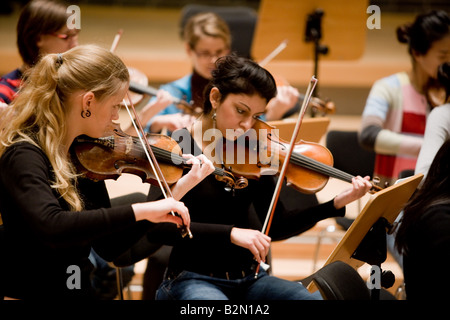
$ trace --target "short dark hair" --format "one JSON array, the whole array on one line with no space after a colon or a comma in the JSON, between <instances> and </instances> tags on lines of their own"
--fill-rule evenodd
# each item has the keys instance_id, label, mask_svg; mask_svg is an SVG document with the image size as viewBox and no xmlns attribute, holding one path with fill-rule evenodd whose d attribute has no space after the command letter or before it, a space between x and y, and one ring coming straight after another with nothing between
<instances>
[{"instance_id":1,"label":"short dark hair","mask_svg":"<svg viewBox=\"0 0 450 320\"><path fill-rule=\"evenodd\" d=\"M418 15L413 23L405 24L397 28L397 38L399 42L408 44L409 53L412 55L413 51L421 55L425 55L431 47L433 42L440 40L450 33L450 18L446 11L440 10L432 10L430 12Z\"/></svg>"}]
</instances>

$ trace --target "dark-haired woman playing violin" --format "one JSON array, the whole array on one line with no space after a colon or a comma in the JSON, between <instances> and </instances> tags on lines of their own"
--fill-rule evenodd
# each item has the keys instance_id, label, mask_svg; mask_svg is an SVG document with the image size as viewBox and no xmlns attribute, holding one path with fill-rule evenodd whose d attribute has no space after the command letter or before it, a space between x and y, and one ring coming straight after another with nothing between
<instances>
[{"instance_id":1,"label":"dark-haired woman playing violin","mask_svg":"<svg viewBox=\"0 0 450 320\"><path fill-rule=\"evenodd\" d=\"M129 77L127 68L117 56L107 50L94 46L80 46L60 54L50 54L42 58L30 72L20 93L1 119L0 154L0 210L4 225L4 241L0 255L0 294L10 298L25 299L94 299L90 279L90 273L93 267L88 258L92 246L106 260L111 261L128 249L144 235L151 223L168 222L189 227L190 221L188 210L184 204L174 199L180 197L214 169L206 157L189 157L188 162L192 164L192 170L173 186L174 197L155 202L137 203L110 208L109 199L104 183L80 179L70 160L69 149L74 139L81 134L97 138L101 137L112 121L118 119L118 109L128 89Z\"/></svg>"},{"instance_id":2,"label":"dark-haired woman playing violin","mask_svg":"<svg viewBox=\"0 0 450 320\"><path fill-rule=\"evenodd\" d=\"M183 197L183 201L189 209L192 221L190 226L195 238L171 242L174 246L166 273L165 279L157 293L157 299L262 299L292 299L296 300L309 299L320 299L320 294L310 294L300 283L285 280L271 276L262 269L255 280L255 264L265 261L272 240L280 240L299 234L325 218L344 215L346 204L364 195L372 187L368 180L358 177L353 180L353 186L326 203L304 210L285 210L282 201L278 203L269 236L261 232L264 220L275 185L275 176L267 175L257 180L250 180L247 188L230 191L224 190L224 185L212 176L207 177ZM226 138L233 139L251 129L255 123L257 117L265 112L267 103L276 93L276 86L273 77L264 69L250 60L233 56L227 56L217 60L212 79L205 92L204 115L189 128L174 132L173 138L178 138L180 146L185 149L190 149L195 156L203 153L208 157L212 154L207 147L214 148L207 136L217 130ZM174 229L166 224L160 224L147 235L160 239L171 240L169 229ZM149 195L150 199L156 199L160 196L151 187Z\"/></svg>"}]
</instances>

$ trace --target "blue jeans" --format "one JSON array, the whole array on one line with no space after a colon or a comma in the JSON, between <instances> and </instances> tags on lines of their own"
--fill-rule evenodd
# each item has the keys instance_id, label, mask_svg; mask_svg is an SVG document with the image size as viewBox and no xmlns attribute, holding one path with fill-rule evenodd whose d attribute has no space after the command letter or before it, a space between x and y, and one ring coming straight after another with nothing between
<instances>
[{"instance_id":1,"label":"blue jeans","mask_svg":"<svg viewBox=\"0 0 450 320\"><path fill-rule=\"evenodd\" d=\"M319 290L312 294L300 283L282 279L268 275L265 271L261 270L256 280L253 274L241 279L231 280L216 278L187 271L183 271L174 279L167 279L163 281L156 294L156 300L258 300L322 300Z\"/></svg>"}]
</instances>

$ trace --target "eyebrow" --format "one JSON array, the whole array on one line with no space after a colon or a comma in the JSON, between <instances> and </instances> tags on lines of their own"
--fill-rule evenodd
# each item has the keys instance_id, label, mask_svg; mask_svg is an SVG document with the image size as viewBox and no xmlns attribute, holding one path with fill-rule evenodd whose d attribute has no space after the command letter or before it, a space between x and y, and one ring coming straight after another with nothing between
<instances>
[{"instance_id":1,"label":"eyebrow","mask_svg":"<svg viewBox=\"0 0 450 320\"><path fill-rule=\"evenodd\" d=\"M238 103L247 108L250 113L252 111L250 107L243 102L241 101L238 102ZM265 111L255 113L254 115L260 116L261 115L266 113L266 110L263 110Z\"/></svg>"},{"instance_id":2,"label":"eyebrow","mask_svg":"<svg viewBox=\"0 0 450 320\"><path fill-rule=\"evenodd\" d=\"M251 111L251 108L243 102L241 101L238 102L238 103L245 107L250 111Z\"/></svg>"}]
</instances>

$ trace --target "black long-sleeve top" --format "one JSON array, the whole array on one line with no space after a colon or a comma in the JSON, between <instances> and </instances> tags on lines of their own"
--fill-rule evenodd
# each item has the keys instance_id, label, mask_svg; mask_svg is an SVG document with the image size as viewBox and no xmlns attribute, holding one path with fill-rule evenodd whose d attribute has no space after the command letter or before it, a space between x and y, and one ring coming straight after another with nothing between
<instances>
[{"instance_id":1,"label":"black long-sleeve top","mask_svg":"<svg viewBox=\"0 0 450 320\"><path fill-rule=\"evenodd\" d=\"M191 218L192 239L180 237L173 225L163 224L155 225L155 229L147 235L151 241L161 241L174 246L169 263L169 269L180 271L185 270L208 274L212 272L249 270L254 262L252 254L249 250L233 244L230 239L230 234L233 227L261 230L267 213L276 183L276 176L263 176L258 180L249 180L249 185L245 188L231 192L224 189L224 183L216 179L214 175L210 175L185 195L181 200L188 207ZM317 222L326 218L345 215L345 207L339 210L335 209L332 201L305 209L304 206L285 206L285 200L293 201L286 196L295 194L284 185L275 212L269 235L273 241L285 239L299 234L309 229ZM188 133L176 136L190 137L190 141L178 141L184 153L201 154L200 150ZM148 200L160 199L160 190L151 186Z\"/></svg>"},{"instance_id":2,"label":"black long-sleeve top","mask_svg":"<svg viewBox=\"0 0 450 320\"><path fill-rule=\"evenodd\" d=\"M409 227L407 238L408 251L404 255L404 266L403 266L405 286L408 300L426 300L435 299L439 300L448 299L450 295L447 289L450 285L450 278L448 275L448 266L450 262L450 208L446 205L436 205L426 210L417 222Z\"/></svg>"},{"instance_id":3,"label":"black long-sleeve top","mask_svg":"<svg viewBox=\"0 0 450 320\"><path fill-rule=\"evenodd\" d=\"M103 181L97 182L80 178L79 189L84 198L87 210L80 212L70 212L67 203L50 187L53 176L52 168L48 159L41 149L28 143L17 143L7 149L0 159L0 210L4 225L4 243L0 243L0 294L10 297L24 299L40 299L91 298L90 274L92 266L88 258L92 244L99 254L110 261L127 249L144 234L150 223L136 223L131 205L110 208L109 198ZM70 289L71 286L76 288L79 282L81 289Z\"/></svg>"}]
</instances>

